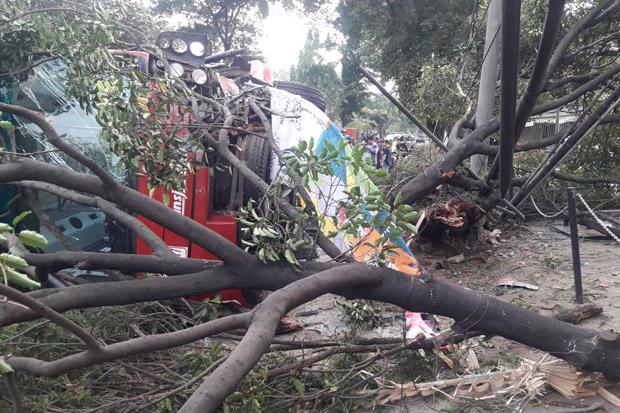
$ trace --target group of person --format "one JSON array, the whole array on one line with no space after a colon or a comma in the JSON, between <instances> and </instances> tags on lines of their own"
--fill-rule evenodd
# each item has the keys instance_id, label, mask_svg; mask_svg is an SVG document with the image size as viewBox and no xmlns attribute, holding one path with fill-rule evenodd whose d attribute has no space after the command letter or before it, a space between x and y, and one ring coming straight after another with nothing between
<instances>
[{"instance_id":1,"label":"group of person","mask_svg":"<svg viewBox=\"0 0 620 413\"><path fill-rule=\"evenodd\" d=\"M368 137L366 140L366 151L364 157L364 159L373 164L377 169L382 168L390 171L393 165L393 157L391 145L387 140L382 140L377 143L373 137Z\"/></svg>"}]
</instances>

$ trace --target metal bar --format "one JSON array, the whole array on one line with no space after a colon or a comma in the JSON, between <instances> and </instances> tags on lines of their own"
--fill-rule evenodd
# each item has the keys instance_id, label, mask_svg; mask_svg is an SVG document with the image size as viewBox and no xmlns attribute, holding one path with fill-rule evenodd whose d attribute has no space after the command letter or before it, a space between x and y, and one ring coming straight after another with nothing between
<instances>
[{"instance_id":1,"label":"metal bar","mask_svg":"<svg viewBox=\"0 0 620 413\"><path fill-rule=\"evenodd\" d=\"M502 9L502 21L501 32L502 36L501 57L501 80L500 125L499 170L499 179L500 193L502 198L506 197L512 182L514 152L516 139L516 122L517 74L519 43L520 17L521 0L503 0Z\"/></svg>"},{"instance_id":2,"label":"metal bar","mask_svg":"<svg viewBox=\"0 0 620 413\"><path fill-rule=\"evenodd\" d=\"M513 205L518 206L523 202L540 183L544 179L553 171L557 164L561 162L574 147L597 126L601 119L620 102L620 86L614 89L607 97L603 103L598 106L590 116L578 125L573 132L567 131L568 137L557 147L528 179L521 188L521 189L510 201Z\"/></svg>"},{"instance_id":3,"label":"metal bar","mask_svg":"<svg viewBox=\"0 0 620 413\"><path fill-rule=\"evenodd\" d=\"M216 53L212 55L206 57L204 61L205 64L215 62L221 60L225 58L239 55L243 53L247 53L247 49L232 49L225 51Z\"/></svg>"},{"instance_id":4,"label":"metal bar","mask_svg":"<svg viewBox=\"0 0 620 413\"><path fill-rule=\"evenodd\" d=\"M449 148L431 131L418 120L405 106L381 85L361 64L359 67L361 72L373 85L377 87L382 94L393 104L413 123L435 143L440 148L445 152L448 152ZM477 180L482 180L471 168L467 168L467 171L471 177Z\"/></svg>"},{"instance_id":5,"label":"metal bar","mask_svg":"<svg viewBox=\"0 0 620 413\"><path fill-rule=\"evenodd\" d=\"M360 65L359 67L361 72L373 85L377 87L382 94L392 103L410 120L438 146L444 151L447 152L448 148L441 139L440 139L413 115L406 107L380 84L365 68Z\"/></svg>"},{"instance_id":6,"label":"metal bar","mask_svg":"<svg viewBox=\"0 0 620 413\"><path fill-rule=\"evenodd\" d=\"M575 290L576 302L579 304L583 304L583 293L581 269L580 258L578 232L576 210L576 198L575 193L576 189L570 186L567 190L568 206L570 229L571 243Z\"/></svg>"}]
</instances>

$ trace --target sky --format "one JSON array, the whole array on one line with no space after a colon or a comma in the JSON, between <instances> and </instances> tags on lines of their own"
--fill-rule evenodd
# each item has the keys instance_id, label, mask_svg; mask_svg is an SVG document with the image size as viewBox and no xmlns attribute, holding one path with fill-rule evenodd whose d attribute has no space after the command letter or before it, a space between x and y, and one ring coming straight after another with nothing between
<instances>
[{"instance_id":1,"label":"sky","mask_svg":"<svg viewBox=\"0 0 620 413\"><path fill-rule=\"evenodd\" d=\"M267 62L274 72L277 72L289 69L292 65L296 64L299 53L303 47L307 34L310 28L309 22L291 12L286 12L280 4L271 6L269 15L264 21L262 37L258 43Z\"/></svg>"},{"instance_id":2,"label":"sky","mask_svg":"<svg viewBox=\"0 0 620 413\"><path fill-rule=\"evenodd\" d=\"M299 15L294 12L285 10L281 4L271 4L269 11L269 16L264 20L262 37L257 44L264 55L266 62L275 73L287 70L297 63L299 53L304 45L308 31L314 28L318 30L323 39L327 34L334 35L338 32L326 21L318 21ZM326 61L335 62L340 61L340 53L335 50L324 56ZM325 13L333 13L338 1L332 1Z\"/></svg>"}]
</instances>

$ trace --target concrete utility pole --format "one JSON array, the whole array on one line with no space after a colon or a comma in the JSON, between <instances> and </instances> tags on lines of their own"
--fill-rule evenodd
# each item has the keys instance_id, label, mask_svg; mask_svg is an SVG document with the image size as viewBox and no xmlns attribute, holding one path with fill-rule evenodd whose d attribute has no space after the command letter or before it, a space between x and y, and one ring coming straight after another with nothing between
<instances>
[{"instance_id":1,"label":"concrete utility pole","mask_svg":"<svg viewBox=\"0 0 620 413\"><path fill-rule=\"evenodd\" d=\"M501 39L500 27L501 23L501 0L491 0L488 7L483 60L480 76L480 82L476 112L476 127L480 126L490 121L493 117L493 113L498 72L499 55ZM487 166L487 156L478 154L471 157L471 168L476 174L484 176L484 172Z\"/></svg>"}]
</instances>

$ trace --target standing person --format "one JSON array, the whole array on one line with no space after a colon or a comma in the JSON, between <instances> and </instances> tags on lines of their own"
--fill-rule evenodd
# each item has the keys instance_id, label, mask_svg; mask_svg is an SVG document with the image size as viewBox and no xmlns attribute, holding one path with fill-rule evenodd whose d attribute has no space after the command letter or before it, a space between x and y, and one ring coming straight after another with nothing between
<instances>
[{"instance_id":1,"label":"standing person","mask_svg":"<svg viewBox=\"0 0 620 413\"><path fill-rule=\"evenodd\" d=\"M393 161L391 148L389 142L388 142L384 140L382 143L381 152L381 167L389 171L392 167Z\"/></svg>"},{"instance_id":2,"label":"standing person","mask_svg":"<svg viewBox=\"0 0 620 413\"><path fill-rule=\"evenodd\" d=\"M397 150L398 152L402 152L403 154L407 154L409 153L409 149L403 138L399 138L399 142L397 145Z\"/></svg>"},{"instance_id":3,"label":"standing person","mask_svg":"<svg viewBox=\"0 0 620 413\"><path fill-rule=\"evenodd\" d=\"M368 137L366 141L366 151L363 157L364 161L370 160L371 164L376 166L377 164L378 157L379 151L379 147L372 137Z\"/></svg>"}]
</instances>

